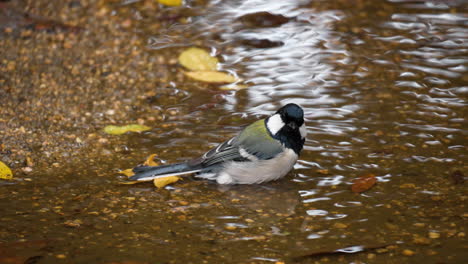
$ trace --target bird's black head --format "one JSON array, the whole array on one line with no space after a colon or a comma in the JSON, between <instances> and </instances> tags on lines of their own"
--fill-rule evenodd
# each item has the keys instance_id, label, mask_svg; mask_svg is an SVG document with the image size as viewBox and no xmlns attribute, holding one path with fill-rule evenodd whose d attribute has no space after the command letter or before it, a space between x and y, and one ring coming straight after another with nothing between
<instances>
[{"instance_id":1,"label":"bird's black head","mask_svg":"<svg viewBox=\"0 0 468 264\"><path fill-rule=\"evenodd\" d=\"M294 130L297 129L303 125L304 121L304 113L302 108L296 104L292 103L290 103L280 108L277 112L281 117L282 120L286 126L288 126Z\"/></svg>"},{"instance_id":2,"label":"bird's black head","mask_svg":"<svg viewBox=\"0 0 468 264\"><path fill-rule=\"evenodd\" d=\"M266 124L268 129L274 138L278 139L286 147L292 149L299 155L299 154L303 147L305 141L305 137L306 131L304 123L304 112L302 108L294 103L290 103L282 107L273 115L266 120Z\"/></svg>"}]
</instances>

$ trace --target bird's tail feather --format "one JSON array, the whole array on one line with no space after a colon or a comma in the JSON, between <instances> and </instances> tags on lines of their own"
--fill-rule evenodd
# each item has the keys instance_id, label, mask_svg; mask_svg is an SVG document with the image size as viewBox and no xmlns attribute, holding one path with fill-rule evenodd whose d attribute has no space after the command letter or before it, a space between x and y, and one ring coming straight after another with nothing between
<instances>
[{"instance_id":1,"label":"bird's tail feather","mask_svg":"<svg viewBox=\"0 0 468 264\"><path fill-rule=\"evenodd\" d=\"M138 181L147 181L152 180L156 178L160 178L172 176L178 176L197 172L201 171L201 168L191 166L186 163L179 163L175 164L156 166L141 166L133 168L134 175L129 178L129 180Z\"/></svg>"}]
</instances>

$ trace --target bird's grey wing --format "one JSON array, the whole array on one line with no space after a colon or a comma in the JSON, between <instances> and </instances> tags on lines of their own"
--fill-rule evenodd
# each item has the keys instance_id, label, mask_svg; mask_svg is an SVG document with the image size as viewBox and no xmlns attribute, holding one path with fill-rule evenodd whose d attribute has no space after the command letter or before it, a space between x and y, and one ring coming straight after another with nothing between
<instances>
[{"instance_id":1,"label":"bird's grey wing","mask_svg":"<svg viewBox=\"0 0 468 264\"><path fill-rule=\"evenodd\" d=\"M244 129L239 135L224 142L207 152L201 157L190 162L191 165L201 165L205 168L214 165L227 161L236 161L240 162L244 161L265 160L273 158L284 150L282 144L277 140L271 137L265 126L265 120L260 120L255 122Z\"/></svg>"},{"instance_id":2,"label":"bird's grey wing","mask_svg":"<svg viewBox=\"0 0 468 264\"><path fill-rule=\"evenodd\" d=\"M192 160L189 164L198 164L203 167L207 167L218 164L223 162L232 160L237 161L243 161L247 159L242 156L239 150L237 142L237 136L229 140L222 143L207 152L201 157L197 159Z\"/></svg>"}]
</instances>

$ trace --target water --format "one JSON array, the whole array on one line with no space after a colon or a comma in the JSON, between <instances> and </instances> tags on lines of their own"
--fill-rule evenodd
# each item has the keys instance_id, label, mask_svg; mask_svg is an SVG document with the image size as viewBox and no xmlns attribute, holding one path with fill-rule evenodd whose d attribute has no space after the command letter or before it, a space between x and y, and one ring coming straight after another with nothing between
<instances>
[{"instance_id":1,"label":"water","mask_svg":"<svg viewBox=\"0 0 468 264\"><path fill-rule=\"evenodd\" d=\"M466 175L467 105L468 18L462 1L248 1L212 1L200 6L194 5L192 11L197 13L188 24L167 26L159 35L149 35L151 52L180 51L186 46L199 45L209 48L223 59L222 69L233 72L243 79L248 89L235 92L218 92L214 89L202 90L193 82L174 82L173 86L185 95L180 101L157 105L159 109L176 111L178 115L165 119L164 123L178 125L158 128L140 136L129 136L127 144L131 150L149 154L158 153L163 162L174 162L196 156L239 131L239 127L276 110L281 105L294 101L304 107L309 135L295 170L282 180L257 186L222 186L202 181L188 180L155 192L151 185L105 187L93 185L104 180L87 183L72 180L70 185L31 190L33 197L55 192L57 196L50 203L72 194L62 202L66 212L76 210L77 217L85 223L81 229L53 228L44 223L38 223L39 236L64 238L64 243L57 247L82 263L102 263L115 259L184 263L262 263L288 261L295 257L322 251L358 252L377 245L391 245L389 249L369 251L361 254L328 255L301 259L306 263L324 262L337 263L418 263L428 260L445 263L462 263L468 259L466 244L466 187L453 181L452 176L460 171ZM238 17L262 10L288 18L276 27L243 26ZM371 190L361 194L351 193L350 186L354 179L368 173L376 174L378 182ZM239 44L240 39L266 39L283 45L261 48ZM52 217L46 212L63 210L41 205L36 208L50 221L62 222L59 216ZM108 168L123 167L140 162L130 155L125 165L106 164L99 168L100 174ZM15 228L33 229L26 225L16 223ZM198 108L208 103L214 103L214 108ZM77 178L89 182L85 174Z\"/></svg>"}]
</instances>

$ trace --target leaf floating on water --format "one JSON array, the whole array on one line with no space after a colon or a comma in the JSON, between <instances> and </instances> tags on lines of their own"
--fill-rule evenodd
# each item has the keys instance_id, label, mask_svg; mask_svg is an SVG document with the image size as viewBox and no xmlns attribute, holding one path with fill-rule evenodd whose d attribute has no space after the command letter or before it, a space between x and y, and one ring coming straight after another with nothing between
<instances>
[{"instance_id":1,"label":"leaf floating on water","mask_svg":"<svg viewBox=\"0 0 468 264\"><path fill-rule=\"evenodd\" d=\"M185 75L195 80L210 83L231 83L239 80L233 76L223 72L211 71L194 71L192 72L184 72Z\"/></svg>"},{"instance_id":2,"label":"leaf floating on water","mask_svg":"<svg viewBox=\"0 0 468 264\"><path fill-rule=\"evenodd\" d=\"M158 163L154 161L154 158L158 155L156 154L151 154L146 160L143 164L145 166L156 166L160 165Z\"/></svg>"},{"instance_id":3,"label":"leaf floating on water","mask_svg":"<svg viewBox=\"0 0 468 264\"><path fill-rule=\"evenodd\" d=\"M368 190L375 185L375 184L377 180L374 174L370 173L364 175L359 178L356 179L351 187L351 189L353 192L360 193Z\"/></svg>"},{"instance_id":4,"label":"leaf floating on water","mask_svg":"<svg viewBox=\"0 0 468 264\"><path fill-rule=\"evenodd\" d=\"M170 176L166 177L160 178L155 178L153 181L154 185L158 188L162 188L168 185L176 182L180 180L182 178L175 176Z\"/></svg>"},{"instance_id":5,"label":"leaf floating on water","mask_svg":"<svg viewBox=\"0 0 468 264\"><path fill-rule=\"evenodd\" d=\"M193 47L184 51L180 54L178 59L179 63L188 69L194 71L217 71L218 59L212 56L206 51L199 48Z\"/></svg>"},{"instance_id":6,"label":"leaf floating on water","mask_svg":"<svg viewBox=\"0 0 468 264\"><path fill-rule=\"evenodd\" d=\"M7 165L0 161L0 179L11 180L13 179L13 174L11 170Z\"/></svg>"},{"instance_id":7,"label":"leaf floating on water","mask_svg":"<svg viewBox=\"0 0 468 264\"><path fill-rule=\"evenodd\" d=\"M159 2L161 4L168 6L181 6L182 4L182 0L157 0L157 2Z\"/></svg>"},{"instance_id":8,"label":"leaf floating on water","mask_svg":"<svg viewBox=\"0 0 468 264\"><path fill-rule=\"evenodd\" d=\"M146 131L151 129L150 127L142 125L136 124L131 124L129 125L121 126L109 125L104 128L104 132L108 134L115 135L120 135L129 132L141 132Z\"/></svg>"}]
</instances>

